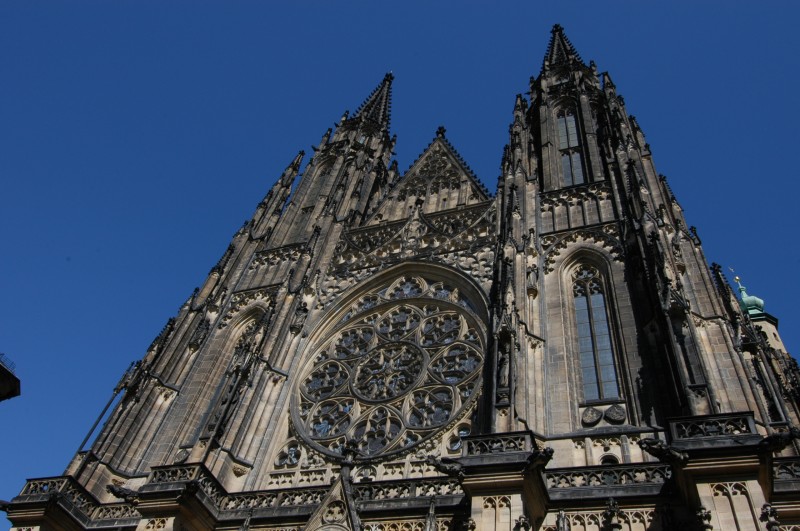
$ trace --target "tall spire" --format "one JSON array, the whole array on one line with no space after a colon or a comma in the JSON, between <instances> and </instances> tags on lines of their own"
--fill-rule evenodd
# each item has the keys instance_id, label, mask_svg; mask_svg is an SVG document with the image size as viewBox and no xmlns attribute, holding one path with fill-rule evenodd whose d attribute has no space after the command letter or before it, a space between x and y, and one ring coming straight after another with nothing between
<instances>
[{"instance_id":1,"label":"tall spire","mask_svg":"<svg viewBox=\"0 0 800 531\"><path fill-rule=\"evenodd\" d=\"M388 130L390 121L391 105L391 87L394 76L390 71L385 76L379 86L369 95L356 112L353 117L368 120Z\"/></svg>"},{"instance_id":2,"label":"tall spire","mask_svg":"<svg viewBox=\"0 0 800 531\"><path fill-rule=\"evenodd\" d=\"M553 66L560 65L568 65L574 62L584 64L580 56L575 48L565 34L562 26L556 23L551 30L551 37L544 59L542 69L544 71Z\"/></svg>"}]
</instances>

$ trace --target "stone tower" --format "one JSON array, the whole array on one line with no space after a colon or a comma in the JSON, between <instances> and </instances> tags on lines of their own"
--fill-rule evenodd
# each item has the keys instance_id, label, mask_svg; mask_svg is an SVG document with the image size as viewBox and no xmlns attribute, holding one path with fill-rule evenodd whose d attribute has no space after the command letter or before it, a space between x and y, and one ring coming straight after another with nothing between
<instances>
[{"instance_id":1,"label":"stone tower","mask_svg":"<svg viewBox=\"0 0 800 531\"><path fill-rule=\"evenodd\" d=\"M740 303L717 266L708 267L696 230L688 224L664 177L657 174L646 139L608 74L583 61L559 25L554 27L539 76L531 79L529 97L517 95L495 196L487 191L440 130L404 175L391 157L396 140L390 133L391 74L387 75L353 115L345 113L334 130L327 130L304 168L302 152L294 158L207 277L117 386L118 401L91 448L76 455L63 476L31 480L5 509L15 529L234 530L492 530L799 529L800 523L799 369L777 336L777 321L763 311L763 301L747 294Z\"/></svg>"}]
</instances>

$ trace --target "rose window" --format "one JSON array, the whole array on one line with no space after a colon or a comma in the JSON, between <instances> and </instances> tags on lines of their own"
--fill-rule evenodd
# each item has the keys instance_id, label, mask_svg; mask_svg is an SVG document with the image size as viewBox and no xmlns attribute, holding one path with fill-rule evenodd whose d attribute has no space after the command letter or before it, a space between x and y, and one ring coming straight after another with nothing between
<instances>
[{"instance_id":1,"label":"rose window","mask_svg":"<svg viewBox=\"0 0 800 531\"><path fill-rule=\"evenodd\" d=\"M353 441L358 449L356 459L366 459L405 451L455 423L464 416L478 394L483 360L483 325L459 291L443 282L430 281L420 277L403 277L381 291L367 294L354 303L331 333L318 344L302 372L292 410L294 425L302 438L316 450L337 457L347 441Z\"/></svg>"},{"instance_id":2,"label":"rose window","mask_svg":"<svg viewBox=\"0 0 800 531\"><path fill-rule=\"evenodd\" d=\"M354 393L363 400L381 401L393 398L404 394L419 378L424 369L426 356L419 348L409 343L389 343L373 350L359 362L352 383Z\"/></svg>"}]
</instances>

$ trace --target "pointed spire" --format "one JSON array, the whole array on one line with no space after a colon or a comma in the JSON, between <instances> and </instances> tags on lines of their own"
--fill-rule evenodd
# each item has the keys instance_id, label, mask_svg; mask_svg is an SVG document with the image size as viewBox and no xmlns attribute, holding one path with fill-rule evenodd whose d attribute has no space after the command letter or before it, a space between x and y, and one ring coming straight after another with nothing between
<instances>
[{"instance_id":1,"label":"pointed spire","mask_svg":"<svg viewBox=\"0 0 800 531\"><path fill-rule=\"evenodd\" d=\"M301 164L305 153L303 150L300 150L293 160L288 169L290 169L295 172L299 170Z\"/></svg>"},{"instance_id":2,"label":"pointed spire","mask_svg":"<svg viewBox=\"0 0 800 531\"><path fill-rule=\"evenodd\" d=\"M601 79L602 85L605 91L611 93L615 93L616 89L616 86L612 80L610 74L607 72L603 72L601 75Z\"/></svg>"},{"instance_id":3,"label":"pointed spire","mask_svg":"<svg viewBox=\"0 0 800 531\"><path fill-rule=\"evenodd\" d=\"M294 158L288 167L284 171L258 206L273 210L277 205L286 201L290 192L295 179L298 174L305 152L301 150Z\"/></svg>"},{"instance_id":4,"label":"pointed spire","mask_svg":"<svg viewBox=\"0 0 800 531\"><path fill-rule=\"evenodd\" d=\"M543 63L542 70L544 71L553 66L560 65L569 65L575 62L584 64L579 54L565 34L562 26L556 23L551 30L551 37Z\"/></svg>"},{"instance_id":5,"label":"pointed spire","mask_svg":"<svg viewBox=\"0 0 800 531\"><path fill-rule=\"evenodd\" d=\"M360 118L371 121L385 129L389 128L391 108L391 87L394 75L390 72L386 74L381 83L366 99L353 116L353 118Z\"/></svg>"},{"instance_id":6,"label":"pointed spire","mask_svg":"<svg viewBox=\"0 0 800 531\"><path fill-rule=\"evenodd\" d=\"M517 94L515 102L514 111L515 114L519 112L520 113L524 113L527 109L527 102L521 94Z\"/></svg>"},{"instance_id":7,"label":"pointed spire","mask_svg":"<svg viewBox=\"0 0 800 531\"><path fill-rule=\"evenodd\" d=\"M301 149L281 176L275 186L276 189L281 188L291 188L292 185L299 171L305 152Z\"/></svg>"}]
</instances>

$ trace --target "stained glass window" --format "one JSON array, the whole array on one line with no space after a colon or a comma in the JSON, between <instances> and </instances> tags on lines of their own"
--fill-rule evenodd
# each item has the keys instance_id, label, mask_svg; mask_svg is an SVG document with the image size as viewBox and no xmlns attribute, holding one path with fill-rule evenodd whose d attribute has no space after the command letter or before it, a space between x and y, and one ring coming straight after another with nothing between
<instances>
[{"instance_id":1,"label":"stained glass window","mask_svg":"<svg viewBox=\"0 0 800 531\"><path fill-rule=\"evenodd\" d=\"M574 275L573 289L578 348L585 401L619 397L619 391L606 301L599 273L595 268L588 266L581 266Z\"/></svg>"},{"instance_id":2,"label":"stained glass window","mask_svg":"<svg viewBox=\"0 0 800 531\"><path fill-rule=\"evenodd\" d=\"M559 139L559 149L561 153L561 157L564 186L570 186L584 183L585 181L581 156L579 139L576 118L572 110L565 110L560 113L557 118L558 133Z\"/></svg>"},{"instance_id":3,"label":"stained glass window","mask_svg":"<svg viewBox=\"0 0 800 531\"><path fill-rule=\"evenodd\" d=\"M299 383L294 410L295 424L301 437L316 450L329 455L337 454L348 439L357 441L359 459L401 452L431 437L464 414L477 397L483 362L483 337L481 323L461 302L459 291L440 282L410 276L398 278L385 289L369 294L355 303L345 319L315 347Z\"/></svg>"}]
</instances>

